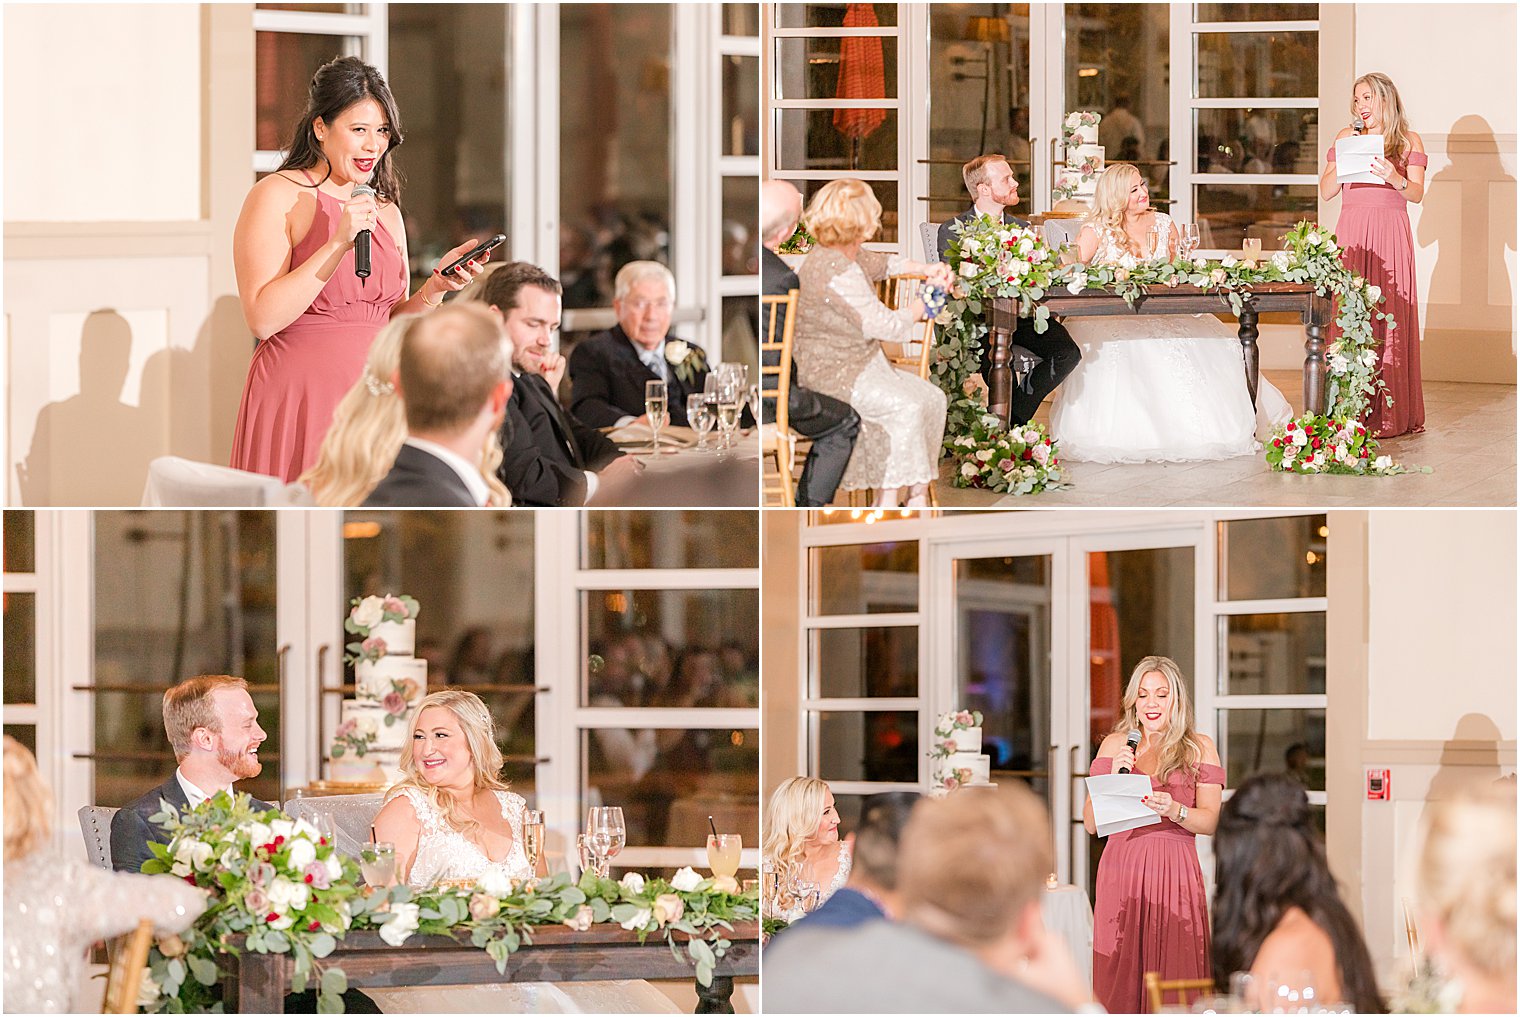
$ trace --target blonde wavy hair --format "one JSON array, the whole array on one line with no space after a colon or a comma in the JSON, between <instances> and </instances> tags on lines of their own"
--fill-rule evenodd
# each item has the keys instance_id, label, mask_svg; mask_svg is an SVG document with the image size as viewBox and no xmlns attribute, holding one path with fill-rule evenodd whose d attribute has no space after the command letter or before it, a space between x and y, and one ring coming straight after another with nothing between
<instances>
[{"instance_id":1,"label":"blonde wavy hair","mask_svg":"<svg viewBox=\"0 0 1520 1017\"><path fill-rule=\"evenodd\" d=\"M392 381L398 371L402 339L418 315L402 315L385 324L372 342L363 373L336 407L331 426L324 437L316 462L298 480L310 490L317 505L325 507L358 507L387 474L407 435L403 403ZM479 465L490 492L489 505L503 507L511 504L510 495L496 474L504 455L498 435L493 433L482 450Z\"/></svg>"},{"instance_id":2,"label":"blonde wavy hair","mask_svg":"<svg viewBox=\"0 0 1520 1017\"><path fill-rule=\"evenodd\" d=\"M1160 749L1158 771L1151 776L1164 783L1171 774L1182 771L1197 776L1203 757L1202 746L1194 727L1194 713L1182 674L1176 662L1167 657L1152 655L1139 661L1133 671L1123 696L1121 716L1112 733L1125 735L1132 730L1141 729L1136 705L1141 682L1145 675L1153 672L1161 674L1168 682L1170 709Z\"/></svg>"},{"instance_id":3,"label":"blonde wavy hair","mask_svg":"<svg viewBox=\"0 0 1520 1017\"><path fill-rule=\"evenodd\" d=\"M830 789L824 781L810 776L794 776L782 782L771 796L766 808L761 858L771 871L784 872L790 866L801 861L806 842L815 835L826 807Z\"/></svg>"},{"instance_id":4,"label":"blonde wavy hair","mask_svg":"<svg viewBox=\"0 0 1520 1017\"><path fill-rule=\"evenodd\" d=\"M1134 165L1125 163L1112 163L1107 167L1095 186L1092 211L1083 219L1084 225L1091 225L1100 238L1108 236L1121 246L1138 256L1124 227L1124 218L1128 205L1130 189L1136 180L1142 179L1140 172Z\"/></svg>"},{"instance_id":5,"label":"blonde wavy hair","mask_svg":"<svg viewBox=\"0 0 1520 1017\"><path fill-rule=\"evenodd\" d=\"M399 765L403 778L386 792L386 802L400 795L405 788L414 788L422 792L451 828L467 836L481 828L478 822L460 814L455 798L427 781L414 751L417 726L423 711L435 707L448 710L458 721L468 748L474 773L473 788L500 791L508 790L509 785L499 777L504 760L494 738L494 724L488 708L476 694L459 689L445 689L428 694L420 701L410 717L408 736L402 748Z\"/></svg>"},{"instance_id":6,"label":"blonde wavy hair","mask_svg":"<svg viewBox=\"0 0 1520 1017\"><path fill-rule=\"evenodd\" d=\"M819 244L826 246L841 246L868 240L879 231L882 207L869 185L857 179L839 179L828 183L814 194L803 217L807 227Z\"/></svg>"},{"instance_id":7,"label":"blonde wavy hair","mask_svg":"<svg viewBox=\"0 0 1520 1017\"><path fill-rule=\"evenodd\" d=\"M1388 76L1379 72L1371 72L1356 79L1353 84L1350 108L1352 115L1356 116L1356 92L1364 84L1368 86L1378 106L1380 127L1384 137L1385 157L1389 162L1406 156L1411 149L1408 116L1396 86Z\"/></svg>"},{"instance_id":8,"label":"blonde wavy hair","mask_svg":"<svg viewBox=\"0 0 1520 1017\"><path fill-rule=\"evenodd\" d=\"M53 795L41 778L32 752L8 734L3 737L3 780L4 814L3 847L5 864L21 860L44 845L50 839Z\"/></svg>"},{"instance_id":9,"label":"blonde wavy hair","mask_svg":"<svg viewBox=\"0 0 1520 1017\"><path fill-rule=\"evenodd\" d=\"M1419 896L1422 908L1440 921L1452 951L1488 978L1505 978L1513 988L1516 969L1517 882L1516 877L1516 787L1513 780L1468 788L1447 799L1431 802L1418 871Z\"/></svg>"}]
</instances>

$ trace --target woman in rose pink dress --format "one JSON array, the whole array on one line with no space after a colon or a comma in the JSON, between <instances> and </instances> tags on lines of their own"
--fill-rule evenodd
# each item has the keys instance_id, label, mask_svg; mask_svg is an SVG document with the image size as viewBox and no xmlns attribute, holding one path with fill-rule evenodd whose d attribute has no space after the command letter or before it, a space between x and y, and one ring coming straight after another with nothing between
<instances>
[{"instance_id":1,"label":"woman in rose pink dress","mask_svg":"<svg viewBox=\"0 0 1520 1017\"><path fill-rule=\"evenodd\" d=\"M243 316L257 340L239 410L231 465L293 481L313 464L338 402L361 375L371 341L392 315L424 312L441 304L446 292L460 289L483 269L474 262L445 278L437 269L417 292L409 294L407 243L399 204L400 182L390 156L401 140L399 110L380 72L354 57L342 57L321 66L311 81L308 101L280 169L256 183L245 200L234 234L234 261ZM354 275L354 239L364 230L371 231L371 276L362 281ZM445 255L439 269L476 245L472 239ZM354 185L368 182L374 195L353 195Z\"/></svg>"},{"instance_id":2,"label":"woman in rose pink dress","mask_svg":"<svg viewBox=\"0 0 1520 1017\"><path fill-rule=\"evenodd\" d=\"M1195 731L1193 712L1178 664L1166 657L1149 656L1138 662L1126 687L1120 723L1102 742L1089 773L1100 776L1128 768L1132 773L1150 775L1152 791L1144 804L1162 818L1160 823L1109 835L1099 864L1094 902L1094 993L1109 1013L1138 1013L1143 1011L1143 973L1154 970L1165 980L1211 978L1209 923L1204 886L1194 838L1215 832L1225 777L1213 740ZM1084 823L1089 833L1097 833L1091 801L1084 803ZM1132 751L1126 742L1131 731L1140 731L1139 751Z\"/></svg>"},{"instance_id":3,"label":"woman in rose pink dress","mask_svg":"<svg viewBox=\"0 0 1520 1017\"><path fill-rule=\"evenodd\" d=\"M1363 132L1384 137L1384 156L1373 163L1372 173L1384 182L1339 184L1336 174L1336 151L1332 144L1320 180L1320 196L1327 201L1338 193L1344 195L1336 232L1345 266L1381 288L1385 301L1379 309L1392 315L1397 327L1390 333L1385 322L1374 320L1374 332L1379 343L1379 371L1386 389L1375 396L1367 425L1378 439L1423 430L1425 415L1420 369L1420 331L1414 255L1407 205L1423 200L1428 162L1420 136L1409 128L1406 112L1394 83L1383 73L1370 73L1355 80L1351 105L1352 118L1364 126ZM1337 140L1353 135L1350 126L1339 131ZM1331 341L1338 337L1338 330L1332 329Z\"/></svg>"}]
</instances>

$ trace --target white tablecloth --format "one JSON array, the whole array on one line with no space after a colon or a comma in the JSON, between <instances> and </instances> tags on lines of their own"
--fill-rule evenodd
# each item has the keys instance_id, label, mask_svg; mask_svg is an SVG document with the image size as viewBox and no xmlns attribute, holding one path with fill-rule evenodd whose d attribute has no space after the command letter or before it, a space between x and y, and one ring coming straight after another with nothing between
<instances>
[{"instance_id":1,"label":"white tablecloth","mask_svg":"<svg viewBox=\"0 0 1520 1017\"><path fill-rule=\"evenodd\" d=\"M1092 984L1093 936L1093 912L1085 890L1075 885L1063 885L1045 890L1042 899L1042 914L1047 928L1061 936L1071 949L1073 957L1089 988Z\"/></svg>"}]
</instances>

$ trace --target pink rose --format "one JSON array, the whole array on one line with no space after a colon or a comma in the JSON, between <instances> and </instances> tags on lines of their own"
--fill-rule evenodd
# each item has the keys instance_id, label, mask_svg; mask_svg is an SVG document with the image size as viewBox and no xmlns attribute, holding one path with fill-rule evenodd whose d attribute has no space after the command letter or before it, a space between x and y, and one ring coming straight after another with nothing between
<instances>
[{"instance_id":1,"label":"pink rose","mask_svg":"<svg viewBox=\"0 0 1520 1017\"><path fill-rule=\"evenodd\" d=\"M364 640L361 644L361 652L364 656L376 659L385 655L388 648L384 638L373 636Z\"/></svg>"},{"instance_id":2,"label":"pink rose","mask_svg":"<svg viewBox=\"0 0 1520 1017\"><path fill-rule=\"evenodd\" d=\"M657 923L662 925L677 921L684 915L684 903L678 895L672 893L659 895L653 905L653 914Z\"/></svg>"},{"instance_id":3,"label":"pink rose","mask_svg":"<svg viewBox=\"0 0 1520 1017\"><path fill-rule=\"evenodd\" d=\"M396 716L404 714L407 708L406 700L400 693L393 691L386 694L381 701L383 709L389 714Z\"/></svg>"},{"instance_id":4,"label":"pink rose","mask_svg":"<svg viewBox=\"0 0 1520 1017\"><path fill-rule=\"evenodd\" d=\"M398 598L391 596L386 596L382 602L382 609L384 613L399 615L404 619L406 616L406 608L403 602Z\"/></svg>"},{"instance_id":5,"label":"pink rose","mask_svg":"<svg viewBox=\"0 0 1520 1017\"><path fill-rule=\"evenodd\" d=\"M314 861L303 868L303 876L306 882L314 888L320 890L328 889L330 885L328 870L324 862Z\"/></svg>"},{"instance_id":6,"label":"pink rose","mask_svg":"<svg viewBox=\"0 0 1520 1017\"><path fill-rule=\"evenodd\" d=\"M564 920L563 924L573 930L579 932L587 931L593 923L594 911L589 905L581 905L572 916Z\"/></svg>"},{"instance_id":7,"label":"pink rose","mask_svg":"<svg viewBox=\"0 0 1520 1017\"><path fill-rule=\"evenodd\" d=\"M353 719L349 719L342 722L337 730L336 735L339 739L345 738L353 735L357 728L357 721Z\"/></svg>"},{"instance_id":8,"label":"pink rose","mask_svg":"<svg viewBox=\"0 0 1520 1017\"><path fill-rule=\"evenodd\" d=\"M972 714L968 711L960 711L957 715L956 720L958 724L965 726L971 726L975 723Z\"/></svg>"},{"instance_id":9,"label":"pink rose","mask_svg":"<svg viewBox=\"0 0 1520 1017\"><path fill-rule=\"evenodd\" d=\"M247 910L255 914L266 911L269 905L268 896L261 890L256 887L246 893L244 899L244 905Z\"/></svg>"},{"instance_id":10,"label":"pink rose","mask_svg":"<svg viewBox=\"0 0 1520 1017\"><path fill-rule=\"evenodd\" d=\"M942 783L947 790L954 790L959 787L959 782L957 778L953 776L947 776Z\"/></svg>"},{"instance_id":11,"label":"pink rose","mask_svg":"<svg viewBox=\"0 0 1520 1017\"><path fill-rule=\"evenodd\" d=\"M470 899L469 910L472 917L479 922L492 917L499 913L501 906L498 899L485 893L474 893Z\"/></svg>"},{"instance_id":12,"label":"pink rose","mask_svg":"<svg viewBox=\"0 0 1520 1017\"><path fill-rule=\"evenodd\" d=\"M949 740L946 740L941 743L940 750L948 754L956 751L956 746L954 742Z\"/></svg>"}]
</instances>

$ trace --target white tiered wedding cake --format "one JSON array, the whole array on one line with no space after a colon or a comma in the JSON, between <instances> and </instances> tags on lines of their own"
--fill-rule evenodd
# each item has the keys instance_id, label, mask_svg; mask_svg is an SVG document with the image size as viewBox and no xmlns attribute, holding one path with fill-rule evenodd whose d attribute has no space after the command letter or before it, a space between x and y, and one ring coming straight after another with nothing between
<instances>
[{"instance_id":1,"label":"white tiered wedding cake","mask_svg":"<svg viewBox=\"0 0 1520 1017\"><path fill-rule=\"evenodd\" d=\"M932 777L936 789L949 791L968 786L990 786L990 757L981 751L982 737L982 714L978 711L952 711L941 716L934 730L935 743L930 755L933 761Z\"/></svg>"},{"instance_id":2,"label":"white tiered wedding cake","mask_svg":"<svg viewBox=\"0 0 1520 1017\"><path fill-rule=\"evenodd\" d=\"M1063 126L1063 137L1065 152L1065 165L1058 169L1054 191L1054 203L1058 204L1064 200L1082 202L1090 208L1097 181L1105 169L1105 148L1097 143L1101 113L1077 111L1068 115Z\"/></svg>"},{"instance_id":3,"label":"white tiered wedding cake","mask_svg":"<svg viewBox=\"0 0 1520 1017\"><path fill-rule=\"evenodd\" d=\"M354 664L356 696L342 702L339 726L330 750L330 776L333 781L390 785L400 779L399 759L409 728L410 712L427 692L427 661L414 657L417 603L413 598L388 596L356 598L344 629L359 639L348 644L346 662Z\"/></svg>"}]
</instances>

